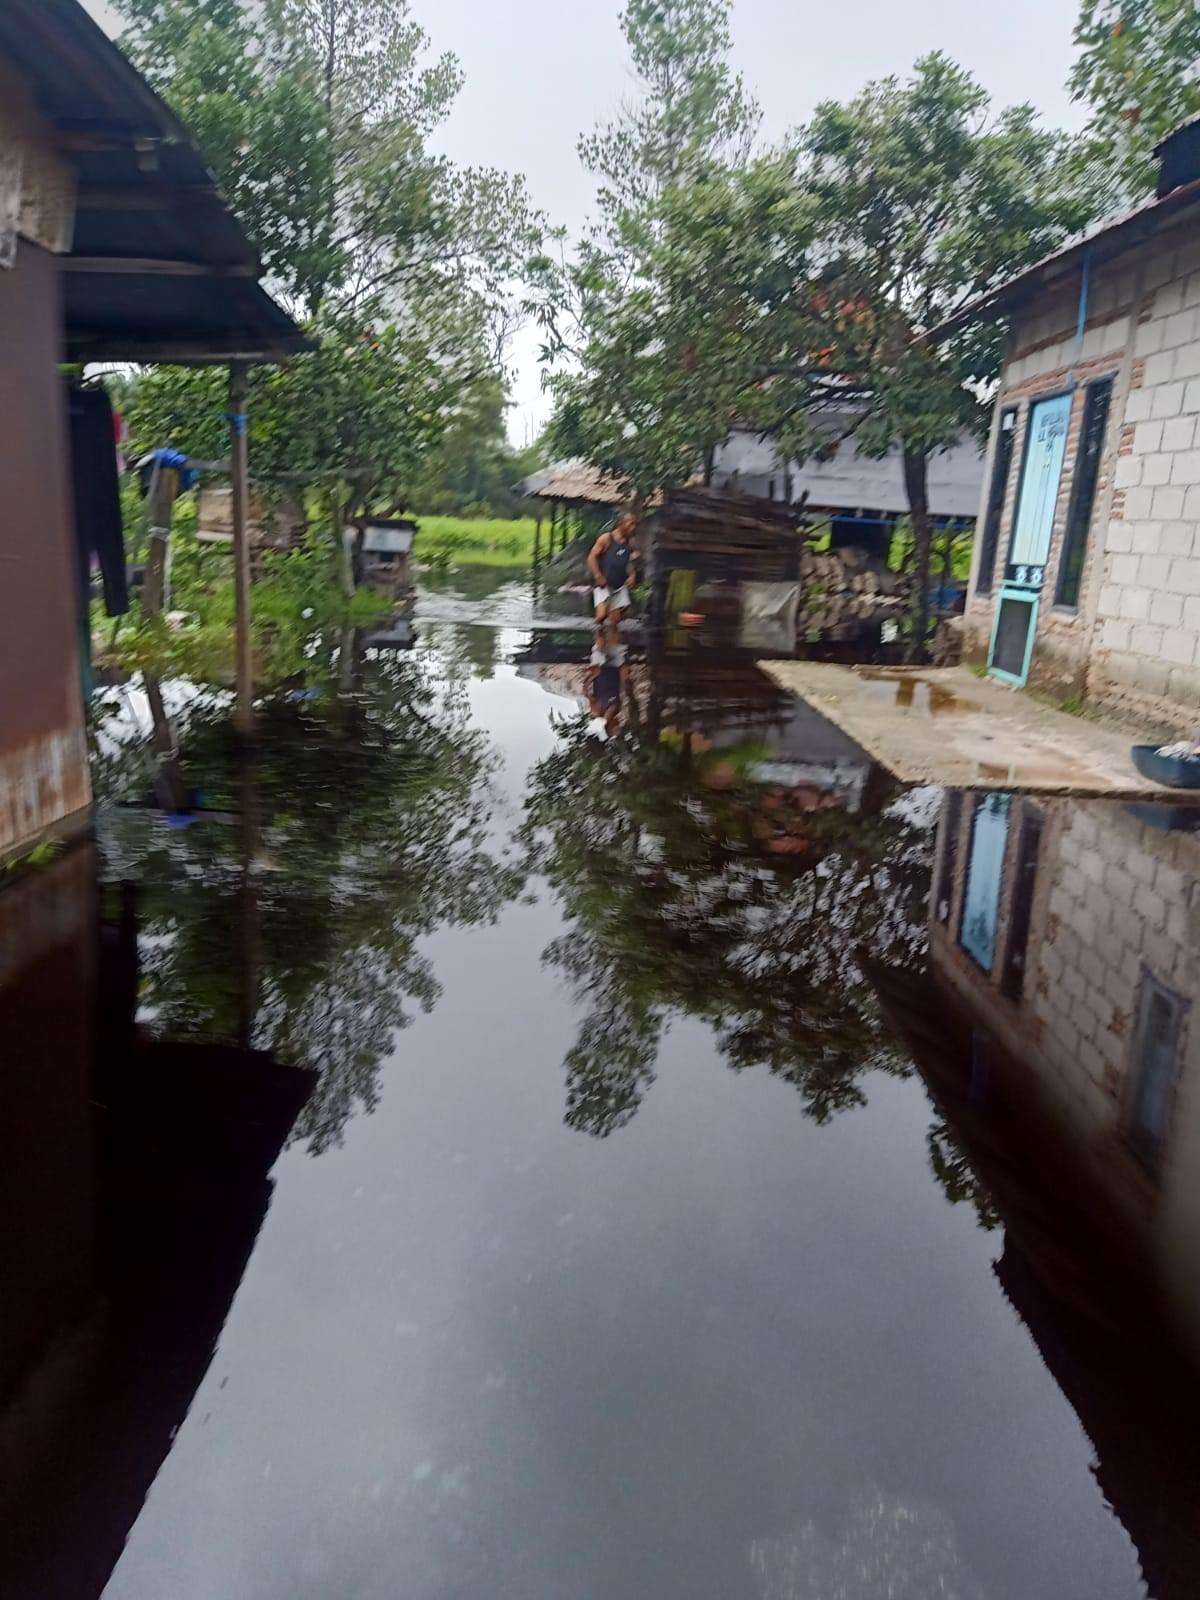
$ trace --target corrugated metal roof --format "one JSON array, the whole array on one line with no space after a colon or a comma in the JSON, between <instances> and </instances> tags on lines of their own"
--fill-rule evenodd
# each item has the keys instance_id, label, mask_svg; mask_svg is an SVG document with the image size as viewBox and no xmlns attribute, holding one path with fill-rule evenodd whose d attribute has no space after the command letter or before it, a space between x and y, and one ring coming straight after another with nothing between
<instances>
[{"instance_id":1,"label":"corrugated metal roof","mask_svg":"<svg viewBox=\"0 0 1200 1600\"><path fill-rule=\"evenodd\" d=\"M918 339L934 342L972 321L993 313L997 315L1052 279L1069 275L1088 256L1094 266L1113 258L1147 239L1161 226L1173 222L1179 213L1200 202L1200 179L1180 186L1161 197L1153 195L1127 210L1104 219L1082 235L1078 235L1001 284L970 301L953 316L923 332Z\"/></svg>"},{"instance_id":2,"label":"corrugated metal roof","mask_svg":"<svg viewBox=\"0 0 1200 1600\"><path fill-rule=\"evenodd\" d=\"M415 532L414 528L399 528L391 526L377 526L368 524L365 528L363 538L363 552L375 554L408 554L412 548Z\"/></svg>"},{"instance_id":3,"label":"corrugated metal roof","mask_svg":"<svg viewBox=\"0 0 1200 1600\"><path fill-rule=\"evenodd\" d=\"M75 0L2 0L0 7L0 56L28 90L39 114L56 129L59 145L76 170L77 188L74 235L70 253L61 258L67 346L70 359L211 360L277 358L310 346L291 318L258 285L261 268L257 252L217 189L215 179L182 123Z\"/></svg>"}]
</instances>

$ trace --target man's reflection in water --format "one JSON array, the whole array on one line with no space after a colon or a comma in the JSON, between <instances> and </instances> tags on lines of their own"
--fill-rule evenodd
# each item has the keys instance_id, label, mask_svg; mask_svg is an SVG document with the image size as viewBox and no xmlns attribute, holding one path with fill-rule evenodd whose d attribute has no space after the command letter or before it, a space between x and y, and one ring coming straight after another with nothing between
<instances>
[{"instance_id":1,"label":"man's reflection in water","mask_svg":"<svg viewBox=\"0 0 1200 1600\"><path fill-rule=\"evenodd\" d=\"M628 691L628 647L620 643L608 643L603 629L598 629L594 637L585 684L588 705L592 716L602 722L607 736L616 739L622 730L624 706Z\"/></svg>"}]
</instances>

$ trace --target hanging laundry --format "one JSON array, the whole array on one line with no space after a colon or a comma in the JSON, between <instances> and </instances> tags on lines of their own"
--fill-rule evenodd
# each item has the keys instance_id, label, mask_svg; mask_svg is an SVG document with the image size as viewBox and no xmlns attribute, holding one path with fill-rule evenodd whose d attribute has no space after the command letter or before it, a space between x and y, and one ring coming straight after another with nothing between
<instances>
[{"instance_id":1,"label":"hanging laundry","mask_svg":"<svg viewBox=\"0 0 1200 1600\"><path fill-rule=\"evenodd\" d=\"M100 566L106 612L111 616L127 613L129 604L113 411L109 397L101 386L85 385L68 391L68 416L79 591L82 614L85 619L93 556Z\"/></svg>"}]
</instances>

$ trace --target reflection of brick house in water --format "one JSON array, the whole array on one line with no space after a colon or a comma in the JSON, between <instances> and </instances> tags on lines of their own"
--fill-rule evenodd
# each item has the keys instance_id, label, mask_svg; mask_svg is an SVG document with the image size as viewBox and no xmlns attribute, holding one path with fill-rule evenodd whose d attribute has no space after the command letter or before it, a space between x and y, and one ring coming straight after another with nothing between
<instances>
[{"instance_id":1,"label":"reflection of brick house in water","mask_svg":"<svg viewBox=\"0 0 1200 1600\"><path fill-rule=\"evenodd\" d=\"M1165 826L1200 819L1171 809L950 791L943 805L930 909L930 967L927 985L893 973L876 973L881 999L907 1041L951 1137L1004 1225L996 1276L1094 1444L1098 1485L1133 1538L1150 1592L1159 1600L1191 1600L1200 1565L1200 1290L1200 1026L1194 1013L1200 986L1200 836Z\"/></svg>"},{"instance_id":2,"label":"reflection of brick house in water","mask_svg":"<svg viewBox=\"0 0 1200 1600\"><path fill-rule=\"evenodd\" d=\"M1063 1125L1076 1155L1135 1229L1148 1230L1147 1244L1157 1254L1177 1309L1200 1338L1200 1284L1178 1259L1184 1240L1200 1244L1200 1030L1192 1014L1200 980L1200 835L1168 830L1140 818L1170 819L1168 809L951 792L943 811L931 926L931 949L937 973L959 993L999 1045L1015 1057L1051 1119Z\"/></svg>"}]
</instances>

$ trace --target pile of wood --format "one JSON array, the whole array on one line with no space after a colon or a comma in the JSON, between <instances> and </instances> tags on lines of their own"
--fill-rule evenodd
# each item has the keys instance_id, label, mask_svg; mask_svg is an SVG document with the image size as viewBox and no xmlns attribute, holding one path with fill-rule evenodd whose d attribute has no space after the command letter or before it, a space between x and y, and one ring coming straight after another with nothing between
<instances>
[{"instance_id":1,"label":"pile of wood","mask_svg":"<svg viewBox=\"0 0 1200 1600\"><path fill-rule=\"evenodd\" d=\"M853 640L867 627L904 615L910 603L912 578L892 571L862 549L851 547L823 552L804 550L799 559L800 601L797 617L797 642Z\"/></svg>"},{"instance_id":2,"label":"pile of wood","mask_svg":"<svg viewBox=\"0 0 1200 1600\"><path fill-rule=\"evenodd\" d=\"M641 540L652 551L656 572L684 565L728 577L779 582L795 577L802 544L796 529L796 508L788 504L701 488L670 491L661 510L648 521Z\"/></svg>"}]
</instances>

